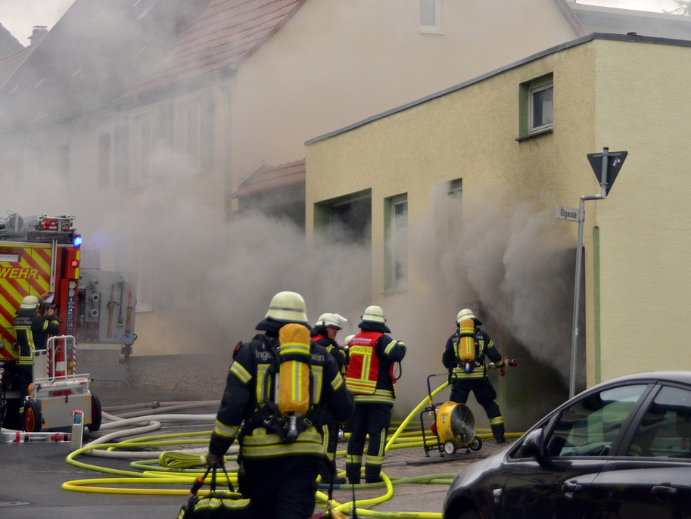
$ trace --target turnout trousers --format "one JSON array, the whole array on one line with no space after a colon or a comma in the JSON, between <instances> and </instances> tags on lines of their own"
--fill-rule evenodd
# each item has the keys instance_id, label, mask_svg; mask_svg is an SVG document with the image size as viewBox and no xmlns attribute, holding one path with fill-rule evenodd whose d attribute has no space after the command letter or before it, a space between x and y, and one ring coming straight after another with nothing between
<instances>
[{"instance_id":1,"label":"turnout trousers","mask_svg":"<svg viewBox=\"0 0 691 519\"><path fill-rule=\"evenodd\" d=\"M305 519L311 517L315 508L315 492L317 488L316 480L321 463L321 458L316 456L299 455L278 457L259 460L243 460L243 473L240 477L240 489L244 496L249 498L251 511L253 519Z\"/></svg>"},{"instance_id":2,"label":"turnout trousers","mask_svg":"<svg viewBox=\"0 0 691 519\"><path fill-rule=\"evenodd\" d=\"M354 411L350 421L351 434L347 449L346 462L346 475L350 483L359 483L366 436L369 435L369 439L365 467L365 478L368 483L379 481L388 431L390 424L392 406L385 404L362 404L356 403Z\"/></svg>"},{"instance_id":3,"label":"turnout trousers","mask_svg":"<svg viewBox=\"0 0 691 519\"><path fill-rule=\"evenodd\" d=\"M477 401L484 409L489 420L491 429L494 437L497 442L504 443L504 420L496 400L496 392L491 383L487 378L477 379L457 379L452 381L452 387L450 400L459 403L466 403L470 392L472 391Z\"/></svg>"}]
</instances>

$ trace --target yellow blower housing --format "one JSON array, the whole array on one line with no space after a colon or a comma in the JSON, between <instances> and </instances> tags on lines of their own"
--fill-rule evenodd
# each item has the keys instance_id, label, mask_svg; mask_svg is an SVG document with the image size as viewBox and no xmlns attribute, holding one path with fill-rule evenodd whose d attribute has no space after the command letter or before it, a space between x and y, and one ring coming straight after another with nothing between
<instances>
[{"instance_id":1,"label":"yellow blower housing","mask_svg":"<svg viewBox=\"0 0 691 519\"><path fill-rule=\"evenodd\" d=\"M471 362L475 360L475 321L472 319L462 319L459 323L460 340L459 343L459 352L458 352L460 360L466 362Z\"/></svg>"},{"instance_id":2,"label":"yellow blower housing","mask_svg":"<svg viewBox=\"0 0 691 519\"><path fill-rule=\"evenodd\" d=\"M467 405L450 401L441 405L436 413L436 428L438 437L444 448L444 452L448 454L454 454L457 448L469 448L473 450L479 450L481 443L480 439L475 437L475 421L473 413Z\"/></svg>"},{"instance_id":3,"label":"yellow blower housing","mask_svg":"<svg viewBox=\"0 0 691 519\"><path fill-rule=\"evenodd\" d=\"M282 327L279 332L279 341L280 345L279 354L280 369L279 374L278 409L282 415L299 414L304 415L308 412L310 405L310 334L308 329L300 324L291 323Z\"/></svg>"}]
</instances>

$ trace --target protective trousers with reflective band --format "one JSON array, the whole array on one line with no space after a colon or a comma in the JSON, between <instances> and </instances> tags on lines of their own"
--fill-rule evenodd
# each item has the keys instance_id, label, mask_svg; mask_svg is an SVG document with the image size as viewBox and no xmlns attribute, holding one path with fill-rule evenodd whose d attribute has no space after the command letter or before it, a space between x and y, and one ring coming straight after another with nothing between
<instances>
[{"instance_id":1,"label":"protective trousers with reflective band","mask_svg":"<svg viewBox=\"0 0 691 519\"><path fill-rule=\"evenodd\" d=\"M366 436L369 435L369 441L365 463L365 477L367 482L375 482L379 480L382 464L384 459L386 440L390 423L392 406L383 404L362 404L356 403L354 412L350 420L351 434L347 449L346 462L346 475L350 482L359 483Z\"/></svg>"},{"instance_id":2,"label":"protective trousers with reflective band","mask_svg":"<svg viewBox=\"0 0 691 519\"><path fill-rule=\"evenodd\" d=\"M484 409L489 420L491 429L496 440L504 440L504 420L496 399L496 392L489 380L485 378L481 379L474 379L456 380L452 382L452 388L449 400L460 403L466 403L470 392L472 391L477 401Z\"/></svg>"},{"instance_id":3,"label":"protective trousers with reflective band","mask_svg":"<svg viewBox=\"0 0 691 519\"><path fill-rule=\"evenodd\" d=\"M321 463L320 459L312 456L292 456L294 457L244 460L243 469L239 478L240 489L245 497L250 498L250 508L254 519L306 519L312 516L315 506L316 480Z\"/></svg>"}]
</instances>

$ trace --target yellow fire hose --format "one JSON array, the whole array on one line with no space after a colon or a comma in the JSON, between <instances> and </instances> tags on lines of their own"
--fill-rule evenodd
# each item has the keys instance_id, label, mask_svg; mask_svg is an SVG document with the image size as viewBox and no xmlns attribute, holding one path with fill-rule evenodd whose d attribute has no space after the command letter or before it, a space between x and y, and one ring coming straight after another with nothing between
<instances>
[{"instance_id":1,"label":"yellow fire hose","mask_svg":"<svg viewBox=\"0 0 691 519\"><path fill-rule=\"evenodd\" d=\"M141 472L108 468L77 461L77 457L95 450L141 450L176 445L208 445L209 431L175 434L168 434L136 438L114 443L87 445L69 454L65 460L75 467L122 477L74 480L63 483L62 488L69 491L93 493L137 495L164 495L187 496L196 478L204 475L196 468L203 465L202 455L170 451L161 453L158 460L139 460L131 462L130 467ZM424 483L450 485L457 474L433 474L409 478L391 478L381 471L381 483L359 484L357 488L386 488L383 496L341 504L335 501L328 502L328 497L320 491L316 493L317 504L323 507L327 506L342 513L352 514L353 505L361 517L394 518L441 519L441 513L423 512L380 512L367 509L391 499L394 485ZM449 385L445 382L422 400L389 437L385 447L385 453L392 449L419 447L434 442L429 439L425 440L420 429L405 431L411 421L426 406L431 406L431 399ZM132 485L140 486L159 485L167 487L182 484L185 488L131 488ZM237 487L237 473L229 469L228 474L233 485ZM491 434L483 431L478 437L490 438ZM516 437L522 433L507 433L506 437ZM223 484L225 477L217 477L217 483ZM208 495L208 490L201 489L199 495ZM225 460L233 460L238 457L228 455ZM337 455L345 455L345 451L338 451ZM131 485L126 488L119 485Z\"/></svg>"}]
</instances>

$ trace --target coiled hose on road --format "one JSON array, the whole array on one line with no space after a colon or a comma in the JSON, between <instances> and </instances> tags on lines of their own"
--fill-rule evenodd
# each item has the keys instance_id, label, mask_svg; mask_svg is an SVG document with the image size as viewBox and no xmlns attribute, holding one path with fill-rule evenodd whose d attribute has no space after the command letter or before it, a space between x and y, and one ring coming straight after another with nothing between
<instances>
[{"instance_id":1,"label":"coiled hose on road","mask_svg":"<svg viewBox=\"0 0 691 519\"><path fill-rule=\"evenodd\" d=\"M174 433L128 439L113 443L115 439L154 431L161 427L161 422L180 421L215 421L215 414L170 414L170 412L219 404L219 401L154 403L155 409L142 410L140 405L109 408L110 412L129 411L118 416L104 412L104 418L111 421L101 426L101 430L113 429L128 425L146 424L136 428L110 433L69 454L65 461L78 468L118 476L113 478L84 479L65 482L61 487L67 491L110 494L189 496L189 487L205 473L198 468L203 466L203 456L206 452L211 431ZM392 498L394 486L405 484L437 484L449 486L455 477L456 473L434 474L409 478L391 478L382 471L380 483L358 484L357 489L385 488L385 493L378 497L341 503L331 500L322 492L316 491L317 505L352 515L352 507L357 507L358 516L394 519L401 518L440 519L442 514L433 512L381 512L368 509ZM406 430L411 421L429 404L431 399L449 385L446 381L420 402L398 426L393 434L388 437L385 450L424 446L423 434L418 430ZM86 463L75 458L86 455L133 460L130 466L133 470L121 470ZM184 445L197 446L181 450L160 452L161 448ZM236 460L237 445L226 456L226 460ZM237 472L229 471L231 483L237 487ZM490 438L490 433L477 434L481 438ZM508 437L516 437L521 433L507 433ZM198 494L206 495L209 491L201 489ZM139 487L157 486L155 488L134 488L133 484ZM339 451L336 455L345 455L345 451ZM176 485L183 488L169 488ZM160 449L154 453L150 449ZM436 443L436 439L427 441Z\"/></svg>"}]
</instances>

